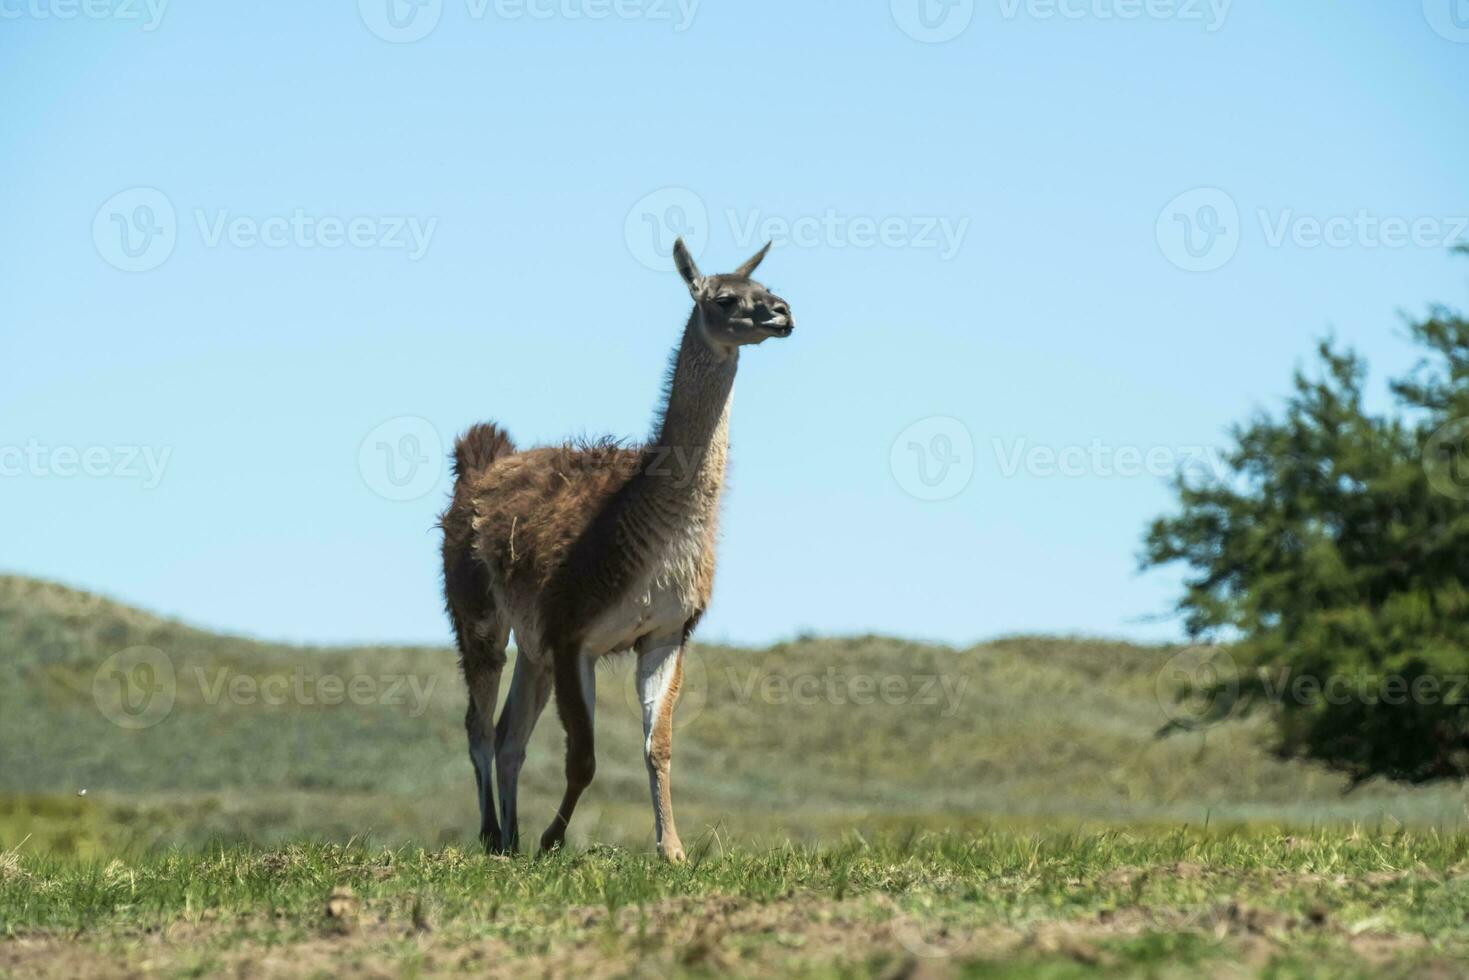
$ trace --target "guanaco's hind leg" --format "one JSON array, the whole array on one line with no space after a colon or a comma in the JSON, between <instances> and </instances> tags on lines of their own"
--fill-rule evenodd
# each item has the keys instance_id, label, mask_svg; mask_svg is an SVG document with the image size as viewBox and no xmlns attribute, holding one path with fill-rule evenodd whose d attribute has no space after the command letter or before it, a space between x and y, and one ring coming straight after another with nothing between
<instances>
[{"instance_id":1,"label":"guanaco's hind leg","mask_svg":"<svg viewBox=\"0 0 1469 980\"><path fill-rule=\"evenodd\" d=\"M497 701L501 675L506 661L505 650L508 640L508 629L498 621L488 603L479 609L477 618L463 617L456 608L453 618L469 699L466 715L466 729L470 758L474 768L477 796L481 818L479 835L482 844L488 851L499 851L503 845L493 796L495 744L494 712Z\"/></svg>"},{"instance_id":2,"label":"guanaco's hind leg","mask_svg":"<svg viewBox=\"0 0 1469 980\"><path fill-rule=\"evenodd\" d=\"M594 708L596 688L594 659L579 652L556 651L554 664L557 707L566 733L566 772L567 786L557 813L541 838L541 849L548 851L561 846L564 842L566 830L580 796L595 776Z\"/></svg>"},{"instance_id":3,"label":"guanaco's hind leg","mask_svg":"<svg viewBox=\"0 0 1469 980\"><path fill-rule=\"evenodd\" d=\"M496 779L501 811L503 841L506 852L518 850L519 841L517 800L518 794L518 780L526 755L527 746L537 721L547 703L553 687L551 664L537 662L522 648L518 653L507 699L496 728Z\"/></svg>"},{"instance_id":4,"label":"guanaco's hind leg","mask_svg":"<svg viewBox=\"0 0 1469 980\"><path fill-rule=\"evenodd\" d=\"M643 716L645 762L649 776L658 852L667 860L677 863L686 859L674 821L672 808L670 775L672 750L673 712L682 686L684 650L681 643L651 647L639 653L637 669L638 694Z\"/></svg>"}]
</instances>

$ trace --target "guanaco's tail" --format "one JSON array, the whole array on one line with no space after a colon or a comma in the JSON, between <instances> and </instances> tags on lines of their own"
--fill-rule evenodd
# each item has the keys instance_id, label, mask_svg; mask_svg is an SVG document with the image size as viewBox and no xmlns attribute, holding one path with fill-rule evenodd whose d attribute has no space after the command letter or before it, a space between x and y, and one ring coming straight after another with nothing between
<instances>
[{"instance_id":1,"label":"guanaco's tail","mask_svg":"<svg viewBox=\"0 0 1469 980\"><path fill-rule=\"evenodd\" d=\"M508 434L497 425L490 423L481 423L473 426L455 441L453 469L456 479L461 479L468 475L479 472L487 468L499 457L513 453L515 448Z\"/></svg>"}]
</instances>

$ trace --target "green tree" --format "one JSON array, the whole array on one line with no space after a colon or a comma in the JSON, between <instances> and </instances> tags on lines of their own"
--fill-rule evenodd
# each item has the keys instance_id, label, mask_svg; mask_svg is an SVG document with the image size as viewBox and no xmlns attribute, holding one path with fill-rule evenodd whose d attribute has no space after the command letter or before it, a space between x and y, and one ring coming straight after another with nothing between
<instances>
[{"instance_id":1,"label":"green tree","mask_svg":"<svg viewBox=\"0 0 1469 980\"><path fill-rule=\"evenodd\" d=\"M1267 705L1278 722L1278 751L1321 761L1362 781L1377 775L1415 783L1469 775L1469 491L1469 320L1440 305L1409 329L1425 355L1413 372L1392 382L1396 411L1376 416L1364 407L1365 362L1328 341L1319 345L1319 372L1299 372L1282 414L1261 413L1233 430L1225 475L1175 481L1179 512L1155 521L1145 538L1144 567L1183 562L1190 571L1178 606L1191 636L1224 641L1239 672L1209 684L1210 721Z\"/></svg>"}]
</instances>

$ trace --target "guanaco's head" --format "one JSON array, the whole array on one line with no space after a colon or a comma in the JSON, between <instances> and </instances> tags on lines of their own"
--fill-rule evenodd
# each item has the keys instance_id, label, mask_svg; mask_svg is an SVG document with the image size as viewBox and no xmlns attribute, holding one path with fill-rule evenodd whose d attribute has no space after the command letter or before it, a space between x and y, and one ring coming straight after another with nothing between
<instances>
[{"instance_id":1,"label":"guanaco's head","mask_svg":"<svg viewBox=\"0 0 1469 980\"><path fill-rule=\"evenodd\" d=\"M794 320L788 304L750 277L771 248L769 243L732 274L706 276L701 274L681 237L675 244L673 254L678 270L685 281L695 302L705 339L712 347L726 352L745 345L758 344L772 337L789 337L794 330Z\"/></svg>"}]
</instances>

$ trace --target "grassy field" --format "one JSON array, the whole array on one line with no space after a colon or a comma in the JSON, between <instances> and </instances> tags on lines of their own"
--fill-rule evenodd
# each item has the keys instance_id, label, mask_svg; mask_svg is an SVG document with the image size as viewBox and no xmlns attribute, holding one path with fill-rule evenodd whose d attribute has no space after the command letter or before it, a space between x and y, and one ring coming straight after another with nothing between
<instances>
[{"instance_id":1,"label":"grassy field","mask_svg":"<svg viewBox=\"0 0 1469 980\"><path fill-rule=\"evenodd\" d=\"M1469 840L1428 834L1269 836L1178 831L1148 833L931 835L872 843L858 838L827 848L709 849L684 868L664 866L644 855L607 847L537 859L488 859L459 850L375 849L316 844L261 851L243 847L87 864L20 856L0 865L0 913L10 937L0 945L0 970L66 976L110 972L330 974L657 975L723 972L812 975L1077 975L1092 971L1180 976L1268 971L1277 976L1364 976L1409 971L1460 973L1469 937Z\"/></svg>"},{"instance_id":2,"label":"grassy field","mask_svg":"<svg viewBox=\"0 0 1469 980\"><path fill-rule=\"evenodd\" d=\"M599 775L578 813L567 854L492 860L474 852L472 774L463 748L463 694L451 651L407 648L307 649L219 636L54 585L0 576L0 957L0 973L330 973L350 966L372 974L756 972L771 969L817 975L1338 974L1413 967L1456 976L1469 961L1469 833L1461 791L1366 785L1349 793L1339 776L1270 756L1261 719L1161 739L1157 734L1175 711L1168 649L1064 638L1016 638L958 650L885 638L803 639L758 650L697 647L675 739L675 801L692 865L673 869L655 863L629 666L617 661L599 673ZM538 832L560 790L561 733L549 712L533 743L520 804L528 833Z\"/></svg>"}]
</instances>

